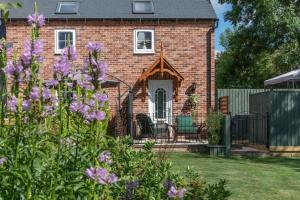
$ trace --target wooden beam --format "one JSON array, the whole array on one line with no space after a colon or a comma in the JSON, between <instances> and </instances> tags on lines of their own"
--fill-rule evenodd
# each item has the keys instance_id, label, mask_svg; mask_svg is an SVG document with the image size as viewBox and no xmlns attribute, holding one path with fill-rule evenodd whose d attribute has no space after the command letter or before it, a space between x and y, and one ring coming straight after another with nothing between
<instances>
[{"instance_id":1,"label":"wooden beam","mask_svg":"<svg viewBox=\"0 0 300 200\"><path fill-rule=\"evenodd\" d=\"M300 146L270 146L270 151L279 152L300 152Z\"/></svg>"},{"instance_id":2,"label":"wooden beam","mask_svg":"<svg viewBox=\"0 0 300 200\"><path fill-rule=\"evenodd\" d=\"M145 102L146 98L146 83L145 79L142 83L142 102Z\"/></svg>"}]
</instances>

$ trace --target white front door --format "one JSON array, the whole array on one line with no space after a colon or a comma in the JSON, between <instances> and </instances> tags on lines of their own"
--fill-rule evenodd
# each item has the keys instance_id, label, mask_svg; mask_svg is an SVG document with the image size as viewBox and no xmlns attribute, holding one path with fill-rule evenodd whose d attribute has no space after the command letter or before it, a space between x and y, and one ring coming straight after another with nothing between
<instances>
[{"instance_id":1,"label":"white front door","mask_svg":"<svg viewBox=\"0 0 300 200\"><path fill-rule=\"evenodd\" d=\"M171 80L149 80L148 83L149 94L148 96L149 112L150 116L154 123L163 122L167 123L172 124L172 113L173 81Z\"/></svg>"}]
</instances>

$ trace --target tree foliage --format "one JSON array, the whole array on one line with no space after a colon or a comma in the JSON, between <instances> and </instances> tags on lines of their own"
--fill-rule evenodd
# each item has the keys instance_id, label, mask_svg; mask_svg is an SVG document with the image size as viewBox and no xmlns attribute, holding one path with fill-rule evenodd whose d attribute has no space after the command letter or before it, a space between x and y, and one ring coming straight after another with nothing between
<instances>
[{"instance_id":1,"label":"tree foliage","mask_svg":"<svg viewBox=\"0 0 300 200\"><path fill-rule=\"evenodd\" d=\"M300 0L219 0L220 3L228 3L232 5L232 9L225 13L225 20L230 21L233 25L233 30L226 30L221 37L221 43L226 50L217 56L217 78L219 87L262 87L264 80L278 74L286 72L299 66L300 62Z\"/></svg>"},{"instance_id":2,"label":"tree foliage","mask_svg":"<svg viewBox=\"0 0 300 200\"><path fill-rule=\"evenodd\" d=\"M9 15L9 9L14 8L21 8L22 6L21 4L17 2L18 3L13 3L10 2L6 3L0 3L0 11L2 11L2 18L6 21L8 19Z\"/></svg>"}]
</instances>

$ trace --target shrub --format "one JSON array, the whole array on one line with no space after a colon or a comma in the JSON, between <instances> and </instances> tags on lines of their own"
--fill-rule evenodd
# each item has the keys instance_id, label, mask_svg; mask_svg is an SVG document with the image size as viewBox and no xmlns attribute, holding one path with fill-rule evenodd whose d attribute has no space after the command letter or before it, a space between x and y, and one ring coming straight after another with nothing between
<instances>
[{"instance_id":1,"label":"shrub","mask_svg":"<svg viewBox=\"0 0 300 200\"><path fill-rule=\"evenodd\" d=\"M222 113L218 112L210 112L208 116L206 122L207 127L208 139L209 144L213 145L217 145L220 143L221 137L221 132L222 124L224 117Z\"/></svg>"},{"instance_id":2,"label":"shrub","mask_svg":"<svg viewBox=\"0 0 300 200\"><path fill-rule=\"evenodd\" d=\"M3 80L10 89L1 97L0 138L0 199L102 199L107 200L146 199L194 199L197 195L200 199L206 195L205 190L210 191L209 186L203 186L194 179L188 180L183 177L171 172L171 165L168 161L161 159L152 151L153 143L146 143L142 152L134 149L131 138L112 138L106 134L110 110L107 96L101 87L101 81L105 80L107 65L101 58L102 47L99 43L91 42L87 45L88 54L81 72L72 71L73 62L77 59L76 50L69 45L53 67L54 79L46 82L39 77L39 69L42 63L43 44L39 38L39 30L45 23L45 18L36 11L28 20L32 27L32 38L25 42L24 51L17 60L17 55L11 53L4 41L0 45L0 66L4 76ZM225 190L224 185L220 185L221 191ZM219 190L208 195L218 193Z\"/></svg>"}]
</instances>

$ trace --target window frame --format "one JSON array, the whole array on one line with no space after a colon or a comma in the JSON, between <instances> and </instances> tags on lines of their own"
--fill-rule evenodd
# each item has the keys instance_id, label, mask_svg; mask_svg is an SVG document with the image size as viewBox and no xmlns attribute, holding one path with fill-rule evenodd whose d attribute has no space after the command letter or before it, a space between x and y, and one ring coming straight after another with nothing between
<instances>
[{"instance_id":1,"label":"window frame","mask_svg":"<svg viewBox=\"0 0 300 200\"><path fill-rule=\"evenodd\" d=\"M71 32L73 35L73 45L75 49L76 47L76 31L73 29L58 29L56 30L55 31L55 54L62 54L64 49L59 49L59 33L62 32Z\"/></svg>"},{"instance_id":2,"label":"window frame","mask_svg":"<svg viewBox=\"0 0 300 200\"><path fill-rule=\"evenodd\" d=\"M54 13L59 14L77 14L78 12L79 7L79 3L75 1L59 1L57 5L56 12ZM67 4L71 5L69 4L74 4L75 8L75 11L73 12L62 12L60 11L62 4Z\"/></svg>"},{"instance_id":3,"label":"window frame","mask_svg":"<svg viewBox=\"0 0 300 200\"><path fill-rule=\"evenodd\" d=\"M134 30L134 54L154 54L155 52L155 37L154 30L152 29L138 29ZM152 39L151 44L152 48L150 49L140 49L136 48L138 47L138 40L137 36L139 32L149 32L151 33L151 37Z\"/></svg>"},{"instance_id":4,"label":"window frame","mask_svg":"<svg viewBox=\"0 0 300 200\"><path fill-rule=\"evenodd\" d=\"M154 2L151 0L134 0L132 3L132 10L133 14L153 14L154 12ZM140 11L136 10L135 3L150 3L152 9L150 10L152 11Z\"/></svg>"}]
</instances>

